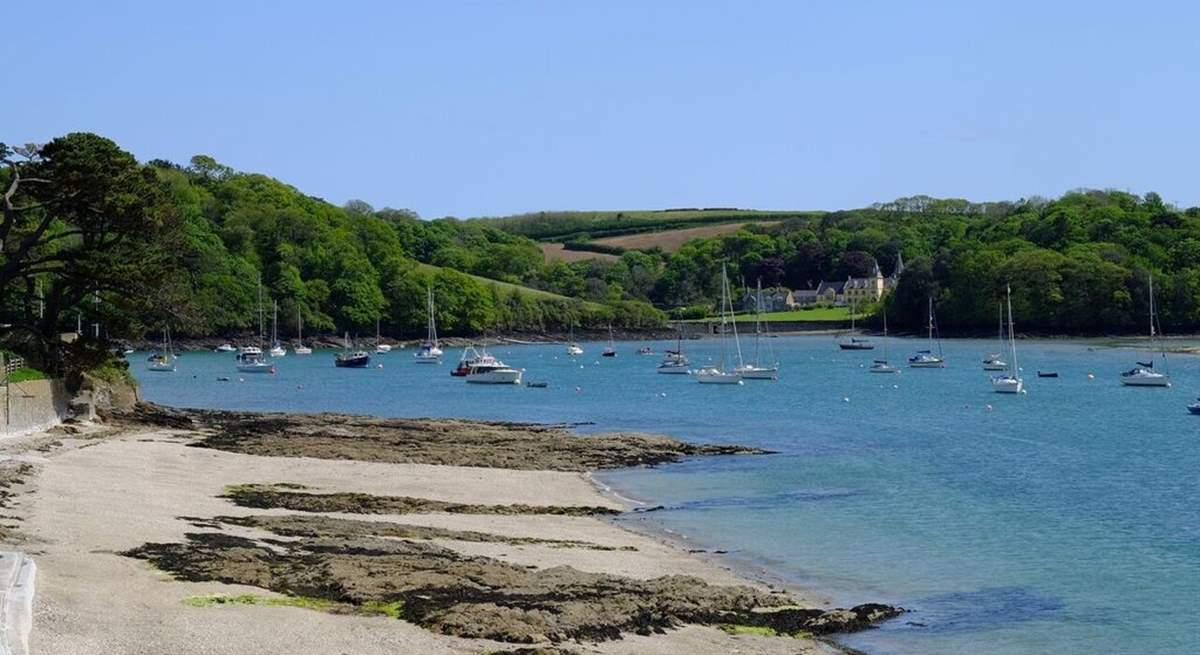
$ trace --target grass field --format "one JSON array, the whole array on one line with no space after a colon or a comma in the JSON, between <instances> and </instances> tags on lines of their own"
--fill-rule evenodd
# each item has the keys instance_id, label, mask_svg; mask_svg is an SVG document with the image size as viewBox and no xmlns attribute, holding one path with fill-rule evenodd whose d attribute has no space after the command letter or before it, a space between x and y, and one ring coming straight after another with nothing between
<instances>
[{"instance_id":1,"label":"grass field","mask_svg":"<svg viewBox=\"0 0 1200 655\"><path fill-rule=\"evenodd\" d=\"M621 247L629 250L638 249L649 249L657 246L666 252L673 252L679 249L687 242L696 238L711 237L734 233L747 224L774 225L779 221L752 221L746 222L726 223L687 228L673 229L594 239L592 243Z\"/></svg>"},{"instance_id":2,"label":"grass field","mask_svg":"<svg viewBox=\"0 0 1200 655\"><path fill-rule=\"evenodd\" d=\"M485 285L494 285L505 291L517 290L532 297L561 301L574 302L578 300L550 292L474 275L463 273ZM435 273L442 268L428 264L418 263L420 270ZM603 306L599 304L587 301L582 301L584 305L595 309Z\"/></svg>"},{"instance_id":3,"label":"grass field","mask_svg":"<svg viewBox=\"0 0 1200 655\"><path fill-rule=\"evenodd\" d=\"M729 208L693 209L601 211L559 211L530 213L521 215L471 220L485 220L495 227L538 240L562 242L566 241L596 239L641 233L664 231L707 225L784 220L791 218L818 218L825 212L798 210L756 210Z\"/></svg>"}]
</instances>

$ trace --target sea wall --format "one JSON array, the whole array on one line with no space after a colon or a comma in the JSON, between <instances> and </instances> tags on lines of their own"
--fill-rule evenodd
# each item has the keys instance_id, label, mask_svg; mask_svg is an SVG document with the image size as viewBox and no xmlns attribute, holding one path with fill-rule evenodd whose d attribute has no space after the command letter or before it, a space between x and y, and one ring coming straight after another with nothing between
<instances>
[{"instance_id":1,"label":"sea wall","mask_svg":"<svg viewBox=\"0 0 1200 655\"><path fill-rule=\"evenodd\" d=\"M19 383L12 383L0 387L0 436L10 436L45 429L56 425L68 416L70 397L62 380L33 380Z\"/></svg>"},{"instance_id":2,"label":"sea wall","mask_svg":"<svg viewBox=\"0 0 1200 655\"><path fill-rule=\"evenodd\" d=\"M783 333L808 332L823 332L849 329L850 325L849 321L772 321L769 325L770 332L778 334ZM672 323L672 327L681 331L686 336L698 336L715 335L720 333L720 322L715 320L707 321L684 321ZM754 329L754 322L738 321L738 327L739 333L746 334L752 333Z\"/></svg>"}]
</instances>

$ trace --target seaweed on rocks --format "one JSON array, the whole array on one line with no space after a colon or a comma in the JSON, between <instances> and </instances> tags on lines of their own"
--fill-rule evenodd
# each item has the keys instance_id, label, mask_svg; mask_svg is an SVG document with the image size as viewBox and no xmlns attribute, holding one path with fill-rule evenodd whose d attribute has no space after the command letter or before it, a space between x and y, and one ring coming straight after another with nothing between
<instances>
[{"instance_id":1,"label":"seaweed on rocks","mask_svg":"<svg viewBox=\"0 0 1200 655\"><path fill-rule=\"evenodd\" d=\"M369 514L404 514L440 512L461 514L586 516L619 514L619 510L598 506L567 506L515 504L491 505L455 503L407 496L383 496L352 492L320 493L298 492L282 488L278 485L259 485L249 484L228 487L222 497L241 507L264 509L276 508L308 512L335 512Z\"/></svg>"}]
</instances>

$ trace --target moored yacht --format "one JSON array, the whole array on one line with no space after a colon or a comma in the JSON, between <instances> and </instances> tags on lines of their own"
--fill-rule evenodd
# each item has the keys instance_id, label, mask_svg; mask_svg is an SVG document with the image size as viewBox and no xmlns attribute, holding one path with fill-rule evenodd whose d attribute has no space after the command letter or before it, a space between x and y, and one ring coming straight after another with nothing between
<instances>
[{"instance_id":1,"label":"moored yacht","mask_svg":"<svg viewBox=\"0 0 1200 655\"><path fill-rule=\"evenodd\" d=\"M884 359L875 359L869 369L870 373L900 373L898 368L890 365L888 360L889 354L889 345L886 316L886 308L882 315L883 323L883 337Z\"/></svg>"},{"instance_id":2,"label":"moored yacht","mask_svg":"<svg viewBox=\"0 0 1200 655\"><path fill-rule=\"evenodd\" d=\"M1126 386L1159 387L1171 387L1171 379L1168 373L1155 371L1153 358L1148 362L1137 361L1137 366L1130 370L1121 373L1121 383ZM1153 282L1152 276L1148 276L1149 280L1149 311L1150 315L1149 338L1152 350L1156 344L1158 332L1154 301ZM1166 358L1165 349L1160 349L1161 358L1165 368Z\"/></svg>"},{"instance_id":3,"label":"moored yacht","mask_svg":"<svg viewBox=\"0 0 1200 655\"><path fill-rule=\"evenodd\" d=\"M464 377L467 383L482 384L520 384L523 372L522 370L511 368L487 352L484 348L470 365Z\"/></svg>"},{"instance_id":4,"label":"moored yacht","mask_svg":"<svg viewBox=\"0 0 1200 655\"><path fill-rule=\"evenodd\" d=\"M441 363L444 354L438 343L435 318L434 302L432 290L430 286L427 290L427 339L413 355L414 359L417 363Z\"/></svg>"},{"instance_id":5,"label":"moored yacht","mask_svg":"<svg viewBox=\"0 0 1200 655\"><path fill-rule=\"evenodd\" d=\"M982 359L982 369L986 371L1002 371L1007 370L1008 364L1002 360L1002 356L998 353L993 353ZM1002 302L999 306L999 317L998 340L1002 348L1004 345L1004 311Z\"/></svg>"},{"instance_id":6,"label":"moored yacht","mask_svg":"<svg viewBox=\"0 0 1200 655\"><path fill-rule=\"evenodd\" d=\"M1009 320L1008 327L1011 365L1008 374L994 377L992 381L993 390L998 393L1018 394L1023 392L1023 381L1020 376L1015 343L1014 323L1012 314L1011 295L1011 287L1006 287L1008 314Z\"/></svg>"},{"instance_id":7,"label":"moored yacht","mask_svg":"<svg viewBox=\"0 0 1200 655\"><path fill-rule=\"evenodd\" d=\"M682 331L680 331L678 336L676 349L666 349L662 360L655 371L660 374L686 374L690 373L690 363L687 357L683 354L682 345Z\"/></svg>"},{"instance_id":8,"label":"moored yacht","mask_svg":"<svg viewBox=\"0 0 1200 655\"><path fill-rule=\"evenodd\" d=\"M728 320L732 315L733 311L729 291L729 285L724 264L722 270L721 323L721 357L718 365L706 367L695 371L695 375L699 383L704 384L738 385L743 384L743 379L741 374L737 372L737 368L744 366L736 331L736 321ZM727 328L731 324L737 351L737 358L738 364L731 370L726 370L727 348ZM728 304L728 314L725 312Z\"/></svg>"},{"instance_id":9,"label":"moored yacht","mask_svg":"<svg viewBox=\"0 0 1200 655\"><path fill-rule=\"evenodd\" d=\"M876 347L870 340L851 336L850 338L841 340L838 343L840 349L845 350L872 350ZM851 323L850 334L855 334L855 305L852 300L850 308Z\"/></svg>"},{"instance_id":10,"label":"moored yacht","mask_svg":"<svg viewBox=\"0 0 1200 655\"><path fill-rule=\"evenodd\" d=\"M177 358L173 352L168 330L164 329L162 348L157 352L151 355L148 360L147 368L149 371L162 372L175 372Z\"/></svg>"},{"instance_id":11,"label":"moored yacht","mask_svg":"<svg viewBox=\"0 0 1200 655\"><path fill-rule=\"evenodd\" d=\"M778 380L779 366L771 345L767 343L767 356L764 361L762 347L763 327L766 323L762 319L763 298L760 278L757 283L755 326L755 350L753 363L746 363L734 369L739 374L745 379Z\"/></svg>"},{"instance_id":12,"label":"moored yacht","mask_svg":"<svg viewBox=\"0 0 1200 655\"><path fill-rule=\"evenodd\" d=\"M934 336L936 328L932 295L928 302L928 331L929 349L920 350L908 359L908 363L911 368L944 368L946 364L941 352L940 336L937 341L937 354L934 354L933 348L935 341Z\"/></svg>"},{"instance_id":13,"label":"moored yacht","mask_svg":"<svg viewBox=\"0 0 1200 655\"><path fill-rule=\"evenodd\" d=\"M305 345L303 341L303 336L302 332L303 328L302 315L299 309L297 309L297 344L293 349L294 355L308 355L312 354L312 348Z\"/></svg>"}]
</instances>

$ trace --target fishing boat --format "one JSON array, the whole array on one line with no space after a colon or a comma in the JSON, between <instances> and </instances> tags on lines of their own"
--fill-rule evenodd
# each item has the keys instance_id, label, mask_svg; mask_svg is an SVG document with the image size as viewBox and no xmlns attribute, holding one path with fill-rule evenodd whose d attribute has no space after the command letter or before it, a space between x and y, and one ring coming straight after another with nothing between
<instances>
[{"instance_id":1,"label":"fishing boat","mask_svg":"<svg viewBox=\"0 0 1200 655\"><path fill-rule=\"evenodd\" d=\"M936 327L932 296L928 302L928 331L929 349L920 350L908 359L909 367L914 368L945 368L945 363L941 349L940 334L936 341L937 355L934 354L935 334Z\"/></svg>"},{"instance_id":2,"label":"fishing boat","mask_svg":"<svg viewBox=\"0 0 1200 655\"><path fill-rule=\"evenodd\" d=\"M745 379L778 380L779 366L770 343L768 342L766 348L768 352L766 360L763 359L763 350L761 342L763 337L763 326L767 324L762 320L763 297L760 278L757 283L755 326L754 364L745 364L735 369L735 372L739 374Z\"/></svg>"},{"instance_id":3,"label":"fishing boat","mask_svg":"<svg viewBox=\"0 0 1200 655\"><path fill-rule=\"evenodd\" d=\"M162 346L159 352L152 354L148 360L147 367L148 371L163 372L176 372L177 357L174 355L171 342L169 335L169 330L164 329Z\"/></svg>"},{"instance_id":4,"label":"fishing boat","mask_svg":"<svg viewBox=\"0 0 1200 655\"><path fill-rule=\"evenodd\" d=\"M1008 364L1003 361L1002 356L998 353L990 354L982 360L982 368L986 371L1002 371L1007 370ZM998 335L998 341L1003 349L1004 343L1004 315L1003 302L998 305L999 322Z\"/></svg>"},{"instance_id":5,"label":"fishing boat","mask_svg":"<svg viewBox=\"0 0 1200 655\"><path fill-rule=\"evenodd\" d=\"M683 353L682 346L682 331L680 331L678 336L676 349L667 349L662 360L655 371L660 374L686 374L690 373L690 362Z\"/></svg>"},{"instance_id":6,"label":"fishing boat","mask_svg":"<svg viewBox=\"0 0 1200 655\"><path fill-rule=\"evenodd\" d=\"M237 349L231 344L227 343L223 343L215 348L215 352L225 353L230 352L235 352Z\"/></svg>"},{"instance_id":7,"label":"fishing boat","mask_svg":"<svg viewBox=\"0 0 1200 655\"><path fill-rule=\"evenodd\" d=\"M455 369L452 370L450 374L455 377L465 377L470 371L472 365L479 359L480 355L474 346L469 346L464 349L459 362Z\"/></svg>"},{"instance_id":8,"label":"fishing boat","mask_svg":"<svg viewBox=\"0 0 1200 655\"><path fill-rule=\"evenodd\" d=\"M432 289L430 286L427 290L427 339L422 344L418 351L413 354L414 360L418 363L429 363L440 364L444 353L439 347L436 329L435 309Z\"/></svg>"},{"instance_id":9,"label":"fishing boat","mask_svg":"<svg viewBox=\"0 0 1200 655\"><path fill-rule=\"evenodd\" d=\"M889 364L889 343L885 309L883 313L883 343L884 355L883 359L875 359L869 369L870 373L900 373L900 369Z\"/></svg>"},{"instance_id":10,"label":"fishing boat","mask_svg":"<svg viewBox=\"0 0 1200 655\"><path fill-rule=\"evenodd\" d=\"M258 308L259 330L258 339L260 346L246 346L239 348L235 361L236 368L239 372L256 374L261 373L275 374L276 370L274 364L265 358L261 346L264 339L264 318L262 302L261 276L258 282Z\"/></svg>"},{"instance_id":11,"label":"fishing boat","mask_svg":"<svg viewBox=\"0 0 1200 655\"><path fill-rule=\"evenodd\" d=\"M616 357L617 353L615 348L615 344L613 338L613 332L611 322L608 327L609 333L609 345L602 351L602 357Z\"/></svg>"},{"instance_id":12,"label":"fishing boat","mask_svg":"<svg viewBox=\"0 0 1200 655\"><path fill-rule=\"evenodd\" d=\"M1010 362L1007 374L993 377L992 382L993 390L998 393L1018 394L1023 392L1023 381L1020 376L1015 343L1014 321L1012 313L1011 296L1011 288L1006 286L1008 318L1009 352Z\"/></svg>"},{"instance_id":13,"label":"fishing boat","mask_svg":"<svg viewBox=\"0 0 1200 655\"><path fill-rule=\"evenodd\" d=\"M272 339L272 346L269 352L270 356L274 358L280 358L285 356L287 351L278 338L278 306L277 301L273 300Z\"/></svg>"},{"instance_id":14,"label":"fishing boat","mask_svg":"<svg viewBox=\"0 0 1200 655\"><path fill-rule=\"evenodd\" d=\"M840 340L838 344L840 349L845 350L872 350L876 347L870 340L851 336L847 339ZM852 301L850 310L851 322L850 335L855 334L855 305Z\"/></svg>"},{"instance_id":15,"label":"fishing boat","mask_svg":"<svg viewBox=\"0 0 1200 655\"><path fill-rule=\"evenodd\" d=\"M294 355L311 355L313 351L311 347L306 346L303 341L303 324L301 310L298 307L297 312L297 344L293 349Z\"/></svg>"},{"instance_id":16,"label":"fishing boat","mask_svg":"<svg viewBox=\"0 0 1200 655\"><path fill-rule=\"evenodd\" d=\"M475 384L520 384L523 371L508 366L482 348L470 365L465 376L465 382Z\"/></svg>"},{"instance_id":17,"label":"fishing boat","mask_svg":"<svg viewBox=\"0 0 1200 655\"><path fill-rule=\"evenodd\" d=\"M364 368L368 366L370 361L370 356L367 352L360 350L354 350L350 339L348 333L344 337L344 348L342 353L339 353L335 359L335 367L344 368Z\"/></svg>"},{"instance_id":18,"label":"fishing boat","mask_svg":"<svg viewBox=\"0 0 1200 655\"><path fill-rule=\"evenodd\" d=\"M380 329L380 321L377 317L376 324L376 339L375 354L384 354L389 353L392 349L392 345L382 343Z\"/></svg>"},{"instance_id":19,"label":"fishing boat","mask_svg":"<svg viewBox=\"0 0 1200 655\"><path fill-rule=\"evenodd\" d=\"M736 385L743 384L742 375L736 372L737 368L744 366L742 359L736 328L736 322L732 320L733 310L729 292L729 285L724 263L722 267L721 324L721 355L719 364L697 370L695 374L700 384L713 384ZM732 326L735 346L737 353L737 366L732 370L726 370L726 361L728 357L728 326ZM728 313L725 311L728 305Z\"/></svg>"},{"instance_id":20,"label":"fishing boat","mask_svg":"<svg viewBox=\"0 0 1200 655\"><path fill-rule=\"evenodd\" d=\"M1159 372L1155 370L1153 357L1149 362L1138 361L1136 366L1132 369L1121 373L1121 381L1123 385L1130 386L1155 387L1171 387L1171 379L1167 372ZM1157 319L1155 311L1153 285L1152 276L1148 276L1149 286L1149 339L1152 352L1158 341L1157 337L1160 331L1157 327ZM1161 358L1165 370L1166 358L1165 349L1160 349Z\"/></svg>"}]
</instances>

